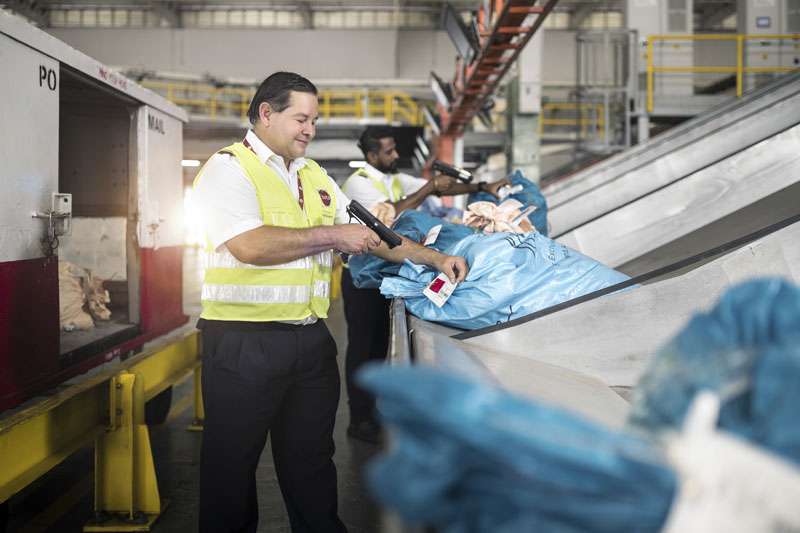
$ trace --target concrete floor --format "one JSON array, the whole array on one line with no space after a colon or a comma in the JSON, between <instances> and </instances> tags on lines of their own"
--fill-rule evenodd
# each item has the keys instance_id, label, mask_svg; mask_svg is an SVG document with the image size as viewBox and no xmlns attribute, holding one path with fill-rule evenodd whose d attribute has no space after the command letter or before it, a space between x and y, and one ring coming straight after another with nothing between
<instances>
[{"instance_id":1,"label":"concrete floor","mask_svg":"<svg viewBox=\"0 0 800 533\"><path fill-rule=\"evenodd\" d=\"M171 412L163 425L150 427L151 445L161 499L170 499L169 506L151 531L159 533L188 532L197 531L199 462L201 433L186 431L192 416L191 396L192 379L187 379L174 388ZM79 451L31 485L9 500L8 532L79 532L93 514L93 445ZM367 494L362 481L362 470L369 459L379 451L380 447L347 438L346 431L349 418L344 380L344 356L347 340L342 301L338 299L332 302L329 317L326 322L337 343L342 384L341 395L334 433L336 452L334 459L338 472L339 502L340 515L351 533L380 531L380 511ZM279 489L269 449L265 449L257 473L260 518L258 532L289 532L289 523ZM199 263L200 254L189 248L184 257L184 312L192 317L186 329L191 329L199 313L199 296L201 273Z\"/></svg>"}]
</instances>

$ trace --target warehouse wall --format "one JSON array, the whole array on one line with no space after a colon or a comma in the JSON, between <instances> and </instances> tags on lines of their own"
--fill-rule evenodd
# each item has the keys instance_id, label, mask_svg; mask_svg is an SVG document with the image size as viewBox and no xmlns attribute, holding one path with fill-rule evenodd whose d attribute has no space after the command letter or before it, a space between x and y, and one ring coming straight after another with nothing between
<instances>
[{"instance_id":1,"label":"warehouse wall","mask_svg":"<svg viewBox=\"0 0 800 533\"><path fill-rule=\"evenodd\" d=\"M542 79L545 84L574 84L576 71L575 62L576 47L574 31L560 30L546 30L544 34L542 61Z\"/></svg>"},{"instance_id":2,"label":"warehouse wall","mask_svg":"<svg viewBox=\"0 0 800 533\"><path fill-rule=\"evenodd\" d=\"M118 67L141 67L148 70L199 74L207 72L223 78L259 79L276 70L291 70L299 72L314 80L331 79L427 79L429 71L433 69L443 77L451 77L454 70L455 49L444 31L406 30L361 30L205 29L121 29L52 28L49 33L104 63Z\"/></svg>"},{"instance_id":3,"label":"warehouse wall","mask_svg":"<svg viewBox=\"0 0 800 533\"><path fill-rule=\"evenodd\" d=\"M106 64L121 68L140 67L147 70L194 74L209 73L217 77L253 81L279 69L297 71L318 82L325 80L392 80L396 79L415 80L426 86L429 72L434 69L443 79L453 78L456 51L445 31L413 30L333 30L261 29L160 29L156 28L126 29L50 28L49 33ZM544 36L542 79L545 84L573 84L575 80L575 32L566 30L546 30ZM727 66L736 62L725 42L697 41L694 48L695 62L700 65Z\"/></svg>"}]
</instances>

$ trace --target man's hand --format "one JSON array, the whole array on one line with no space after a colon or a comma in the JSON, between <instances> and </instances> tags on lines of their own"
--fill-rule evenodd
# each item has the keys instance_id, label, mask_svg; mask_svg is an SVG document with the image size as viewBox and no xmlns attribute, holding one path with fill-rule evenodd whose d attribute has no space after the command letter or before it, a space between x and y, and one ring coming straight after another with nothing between
<instances>
[{"instance_id":1,"label":"man's hand","mask_svg":"<svg viewBox=\"0 0 800 533\"><path fill-rule=\"evenodd\" d=\"M450 176L446 175L438 175L432 179L434 186L434 192L444 193L448 191L457 181L456 179Z\"/></svg>"},{"instance_id":2,"label":"man's hand","mask_svg":"<svg viewBox=\"0 0 800 533\"><path fill-rule=\"evenodd\" d=\"M345 224L332 227L335 232L335 247L338 251L352 255L361 255L369 252L378 246L382 242L377 234L366 226L359 224Z\"/></svg>"},{"instance_id":3,"label":"man's hand","mask_svg":"<svg viewBox=\"0 0 800 533\"><path fill-rule=\"evenodd\" d=\"M469 268L464 258L459 256L451 256L440 253L435 262L435 268L440 272L446 275L452 283L457 283L463 281L466 277L469 271Z\"/></svg>"},{"instance_id":4,"label":"man's hand","mask_svg":"<svg viewBox=\"0 0 800 533\"><path fill-rule=\"evenodd\" d=\"M485 186L484 190L499 199L499 196L497 192L502 186L507 185L511 185L511 181L510 178L505 178L496 182L490 183Z\"/></svg>"}]
</instances>

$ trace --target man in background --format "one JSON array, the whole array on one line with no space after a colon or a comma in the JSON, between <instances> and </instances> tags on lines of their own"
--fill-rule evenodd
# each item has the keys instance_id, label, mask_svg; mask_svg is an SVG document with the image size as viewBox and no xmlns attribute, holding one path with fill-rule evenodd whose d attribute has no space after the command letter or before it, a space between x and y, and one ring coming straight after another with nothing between
<instances>
[{"instance_id":1,"label":"man in background","mask_svg":"<svg viewBox=\"0 0 800 533\"><path fill-rule=\"evenodd\" d=\"M406 209L415 209L430 195L456 195L485 190L497 197L497 189L511 181L507 178L491 183L461 183L451 176L439 175L429 180L419 178L397 171L399 158L392 129L387 127L366 128L360 137L358 145L364 155L367 164L353 173L346 181L342 189L349 198L362 204L368 210L382 201L393 205L397 214ZM378 289L360 289L355 286L348 268L342 270L342 291L348 328L348 345L346 353L346 386L350 416L350 422L347 432L349 436L366 442L377 443L380 437L380 427L374 416L375 400L369 393L354 383L354 375L363 364L369 361L383 361L387 355L389 336L389 311L390 301L383 296Z\"/></svg>"}]
</instances>

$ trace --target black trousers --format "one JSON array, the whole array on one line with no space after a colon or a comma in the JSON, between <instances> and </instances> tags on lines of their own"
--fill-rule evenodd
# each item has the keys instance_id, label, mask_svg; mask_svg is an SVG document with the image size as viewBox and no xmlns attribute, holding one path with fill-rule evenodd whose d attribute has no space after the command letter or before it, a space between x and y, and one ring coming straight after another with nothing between
<instances>
[{"instance_id":1,"label":"black trousers","mask_svg":"<svg viewBox=\"0 0 800 533\"><path fill-rule=\"evenodd\" d=\"M296 326L274 323L251 323L201 320L197 325L202 331L203 350L202 365L202 388L205 416L201 450L199 528L200 532L256 532L258 517L255 472L269 434L271 438L273 461L293 532L337 532L346 530L337 513L337 476L332 458L334 453L333 431L340 387L336 344L322 320L312 325Z\"/></svg>"},{"instance_id":2,"label":"black trousers","mask_svg":"<svg viewBox=\"0 0 800 533\"><path fill-rule=\"evenodd\" d=\"M348 332L348 341L345 364L346 378L346 387L351 421L357 423L373 416L375 405L375 399L370 393L355 384L354 376L360 367L368 361L385 361L388 351L390 318L389 316L391 301L382 295L378 289L359 289L354 284L348 268L343 268L342 273L342 293Z\"/></svg>"}]
</instances>

